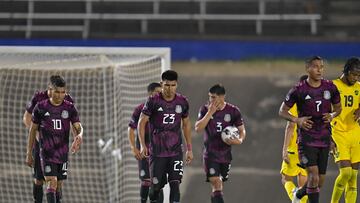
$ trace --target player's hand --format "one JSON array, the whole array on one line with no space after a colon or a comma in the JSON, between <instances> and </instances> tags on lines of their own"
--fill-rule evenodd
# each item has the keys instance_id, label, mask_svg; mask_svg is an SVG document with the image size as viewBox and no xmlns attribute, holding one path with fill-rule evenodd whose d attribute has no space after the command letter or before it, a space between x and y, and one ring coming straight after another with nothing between
<instances>
[{"instance_id":1,"label":"player's hand","mask_svg":"<svg viewBox=\"0 0 360 203\"><path fill-rule=\"evenodd\" d=\"M334 118L332 113L327 113L323 114L322 120L323 118L324 123L330 123L332 120Z\"/></svg>"},{"instance_id":2,"label":"player's hand","mask_svg":"<svg viewBox=\"0 0 360 203\"><path fill-rule=\"evenodd\" d=\"M71 146L71 151L73 154L77 152L80 148L80 146L82 142L82 136L78 135L74 137L74 140Z\"/></svg>"},{"instance_id":3,"label":"player's hand","mask_svg":"<svg viewBox=\"0 0 360 203\"><path fill-rule=\"evenodd\" d=\"M193 158L193 152L191 151L186 151L186 157L185 164L190 164Z\"/></svg>"},{"instance_id":4,"label":"player's hand","mask_svg":"<svg viewBox=\"0 0 360 203\"><path fill-rule=\"evenodd\" d=\"M282 156L283 161L288 164L290 163L288 153L285 149L285 151L283 151Z\"/></svg>"},{"instance_id":5,"label":"player's hand","mask_svg":"<svg viewBox=\"0 0 360 203\"><path fill-rule=\"evenodd\" d=\"M334 158L335 157L338 155L336 143L332 140L330 142L330 153L333 154Z\"/></svg>"},{"instance_id":6,"label":"player's hand","mask_svg":"<svg viewBox=\"0 0 360 203\"><path fill-rule=\"evenodd\" d=\"M227 139L225 139L225 143L229 145L237 145L242 144L243 140L244 139L236 138L231 138L233 139L229 138Z\"/></svg>"},{"instance_id":7,"label":"player's hand","mask_svg":"<svg viewBox=\"0 0 360 203\"><path fill-rule=\"evenodd\" d=\"M309 116L304 116L306 117L301 117L297 118L296 122L299 127L304 129L306 130L310 130L312 128L313 122L314 121L309 120L313 117Z\"/></svg>"},{"instance_id":8,"label":"player's hand","mask_svg":"<svg viewBox=\"0 0 360 203\"><path fill-rule=\"evenodd\" d=\"M141 153L141 158L147 158L149 156L148 149L146 146L141 146L141 150L140 155Z\"/></svg>"},{"instance_id":9,"label":"player's hand","mask_svg":"<svg viewBox=\"0 0 360 203\"><path fill-rule=\"evenodd\" d=\"M208 110L211 115L215 113L216 111L220 109L221 105L220 101L215 100L215 101L210 102L209 107L208 105Z\"/></svg>"},{"instance_id":10,"label":"player's hand","mask_svg":"<svg viewBox=\"0 0 360 203\"><path fill-rule=\"evenodd\" d=\"M26 165L33 168L33 161L34 163L32 155L28 153L27 152L26 159Z\"/></svg>"},{"instance_id":11,"label":"player's hand","mask_svg":"<svg viewBox=\"0 0 360 203\"><path fill-rule=\"evenodd\" d=\"M135 147L132 147L132 152L134 156L137 160L141 160L142 158L140 151Z\"/></svg>"},{"instance_id":12,"label":"player's hand","mask_svg":"<svg viewBox=\"0 0 360 203\"><path fill-rule=\"evenodd\" d=\"M360 125L360 108L359 108L355 110L354 115L354 120L357 121Z\"/></svg>"}]
</instances>

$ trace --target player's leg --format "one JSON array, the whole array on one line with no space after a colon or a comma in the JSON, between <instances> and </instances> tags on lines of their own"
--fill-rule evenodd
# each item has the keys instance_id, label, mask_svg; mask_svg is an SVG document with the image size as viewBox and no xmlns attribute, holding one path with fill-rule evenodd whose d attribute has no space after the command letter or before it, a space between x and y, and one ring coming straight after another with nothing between
<instances>
[{"instance_id":1,"label":"player's leg","mask_svg":"<svg viewBox=\"0 0 360 203\"><path fill-rule=\"evenodd\" d=\"M211 199L211 203L216 203L220 202L220 203L224 202L223 197L223 191L222 193L223 187L223 183L221 177L220 163L213 162L207 159L204 159L204 168L206 175L207 179L205 180L208 182L210 182L212 190Z\"/></svg>"},{"instance_id":2,"label":"player's leg","mask_svg":"<svg viewBox=\"0 0 360 203\"><path fill-rule=\"evenodd\" d=\"M307 194L310 203L318 203L319 201L319 178L320 180L319 174L320 168L322 173L326 173L327 161L327 153L325 161L324 158L322 154L326 152L326 150L328 154L328 150L326 147L324 152L322 148L321 148L299 145L299 152L300 164L301 166L305 166L307 171L308 177L307 181L306 188L304 187L300 189L296 192L296 196L299 200L300 199ZM324 168L325 165L325 170Z\"/></svg>"},{"instance_id":3,"label":"player's leg","mask_svg":"<svg viewBox=\"0 0 360 203\"><path fill-rule=\"evenodd\" d=\"M357 178L358 174L359 162L352 164L352 172L351 177L345 189L345 203L356 203L357 197Z\"/></svg>"},{"instance_id":4,"label":"player's leg","mask_svg":"<svg viewBox=\"0 0 360 203\"><path fill-rule=\"evenodd\" d=\"M43 164L44 168L44 175L46 187L46 194L47 202L50 203L56 203L56 196L57 184L58 180L57 179L59 169L58 168L58 164L55 164L46 162Z\"/></svg>"},{"instance_id":5,"label":"player's leg","mask_svg":"<svg viewBox=\"0 0 360 203\"><path fill-rule=\"evenodd\" d=\"M179 155L172 157L170 157L170 162L168 165L167 172L168 170L168 177L170 189L170 198L169 196L170 203L179 203L180 201L180 184L182 179L183 173L183 159L182 154L179 154Z\"/></svg>"},{"instance_id":6,"label":"player's leg","mask_svg":"<svg viewBox=\"0 0 360 203\"><path fill-rule=\"evenodd\" d=\"M352 168L352 172L351 177L345 189L345 202L348 203L355 203L357 198L357 179L359 166L360 160L360 137L358 134L358 128L357 128L352 131L351 141L352 145L350 153L351 157Z\"/></svg>"},{"instance_id":7,"label":"player's leg","mask_svg":"<svg viewBox=\"0 0 360 203\"><path fill-rule=\"evenodd\" d=\"M148 159L143 159L138 161L139 173L139 178L141 182L140 191L140 195L141 203L146 203L149 195L149 189L151 185L150 175L149 168Z\"/></svg>"},{"instance_id":8,"label":"player's leg","mask_svg":"<svg viewBox=\"0 0 360 203\"><path fill-rule=\"evenodd\" d=\"M159 195L161 191L161 190L167 182L166 173L167 169L168 159L167 157L150 157L150 168L151 184L149 194L150 202L153 203L158 203Z\"/></svg>"},{"instance_id":9,"label":"player's leg","mask_svg":"<svg viewBox=\"0 0 360 203\"><path fill-rule=\"evenodd\" d=\"M62 195L62 191L64 180L68 179L67 178L68 166L68 162L62 164L58 164L58 171L59 169L57 176L57 182L56 197L56 201L57 203L61 203Z\"/></svg>"},{"instance_id":10,"label":"player's leg","mask_svg":"<svg viewBox=\"0 0 360 203\"><path fill-rule=\"evenodd\" d=\"M282 163L280 172L281 176L281 180L283 187L284 187L287 194L291 201L292 199L293 201L293 192L296 188L296 186L294 182L293 181L294 175L295 177L298 173L298 169L297 171L298 166L296 166L296 160L298 160L298 158L292 155L295 155L295 153L288 153L289 157L289 163L286 163L284 160Z\"/></svg>"},{"instance_id":11,"label":"player's leg","mask_svg":"<svg viewBox=\"0 0 360 203\"><path fill-rule=\"evenodd\" d=\"M34 177L33 190L33 194L34 202L37 203L42 203L43 197L43 190L44 178L41 166L39 151L39 144L36 140L33 151L34 165Z\"/></svg>"},{"instance_id":12,"label":"player's leg","mask_svg":"<svg viewBox=\"0 0 360 203\"><path fill-rule=\"evenodd\" d=\"M307 175L306 171L303 169L301 168L298 170L302 171L298 174L297 178L298 188L306 187ZM307 203L308 199L308 197L306 194L302 199L301 197L300 203Z\"/></svg>"},{"instance_id":13,"label":"player's leg","mask_svg":"<svg viewBox=\"0 0 360 203\"><path fill-rule=\"evenodd\" d=\"M350 146L347 141L346 137L344 133L340 133L336 131L333 131L333 138L337 146L337 151L338 152L334 153L335 161L338 165L339 169L339 173L334 183L332 195L331 199L331 203L338 203L344 191L346 186L351 178L352 172L350 152ZM346 135L350 136L351 135L346 133Z\"/></svg>"}]
</instances>

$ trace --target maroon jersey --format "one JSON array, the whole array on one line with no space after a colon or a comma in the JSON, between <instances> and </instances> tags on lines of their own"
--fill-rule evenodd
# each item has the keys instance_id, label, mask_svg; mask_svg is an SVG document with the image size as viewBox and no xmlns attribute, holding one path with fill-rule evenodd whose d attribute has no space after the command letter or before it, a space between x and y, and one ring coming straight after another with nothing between
<instances>
[{"instance_id":1,"label":"maroon jersey","mask_svg":"<svg viewBox=\"0 0 360 203\"><path fill-rule=\"evenodd\" d=\"M51 104L49 99L47 99L38 103L35 107L32 114L32 119L33 123L38 124L39 128L40 155L41 159L47 162L58 163L64 163L68 160L69 142L70 129L71 129L70 123L80 122L77 109L75 107L71 102L64 100L62 104L58 106L55 106Z\"/></svg>"},{"instance_id":2,"label":"maroon jersey","mask_svg":"<svg viewBox=\"0 0 360 203\"><path fill-rule=\"evenodd\" d=\"M149 97L142 111L145 115L149 116L149 122L151 127L150 148L150 155L158 157L170 157L175 156L182 153L182 139L181 126L182 118L188 117L189 107L188 101L185 97L180 94L176 94L174 99L171 101L167 101L163 98L161 93L160 93L152 97Z\"/></svg>"},{"instance_id":3,"label":"maroon jersey","mask_svg":"<svg viewBox=\"0 0 360 203\"><path fill-rule=\"evenodd\" d=\"M34 108L37 103L44 100L49 99L49 97L47 91L48 90L46 90L39 92L40 91L35 92L35 93L32 98L30 102L28 103L26 107L26 111L31 114ZM74 101L72 97L68 94L66 94L65 99L66 100L71 102L74 103Z\"/></svg>"},{"instance_id":4,"label":"maroon jersey","mask_svg":"<svg viewBox=\"0 0 360 203\"><path fill-rule=\"evenodd\" d=\"M235 126L237 127L243 125L243 119L241 114L239 108L231 104L226 103L224 109L215 112L205 128L204 137L204 150L203 154L204 158L220 163L229 163L232 159L231 149L231 145L226 144L221 138L221 134L222 130L228 126ZM200 109L198 117L198 120L201 120L205 116L208 111L208 105L203 105Z\"/></svg>"},{"instance_id":5,"label":"maroon jersey","mask_svg":"<svg viewBox=\"0 0 360 203\"><path fill-rule=\"evenodd\" d=\"M140 115L143 108L145 104L143 103L141 104L135 108L130 121L128 125L129 127L133 129L137 129L137 127ZM150 127L149 123L147 123L145 129L145 143L148 148L149 146L150 140L149 136L150 131ZM136 146L139 150L140 148L140 142L138 137L137 137L136 142Z\"/></svg>"},{"instance_id":6,"label":"maroon jersey","mask_svg":"<svg viewBox=\"0 0 360 203\"><path fill-rule=\"evenodd\" d=\"M313 117L310 119L314 122L312 128L309 130L299 129L298 136L298 142L309 146L318 147L328 147L330 143L331 131L331 127L330 123L325 123L322 118L324 113L332 113L332 104L336 104L340 102L340 95L338 90L336 86L331 81L327 80L321 80L321 85L315 88L310 86L306 80L300 82L291 89L287 95L284 102L288 107L292 107L296 103L299 117L309 116Z\"/></svg>"}]
</instances>

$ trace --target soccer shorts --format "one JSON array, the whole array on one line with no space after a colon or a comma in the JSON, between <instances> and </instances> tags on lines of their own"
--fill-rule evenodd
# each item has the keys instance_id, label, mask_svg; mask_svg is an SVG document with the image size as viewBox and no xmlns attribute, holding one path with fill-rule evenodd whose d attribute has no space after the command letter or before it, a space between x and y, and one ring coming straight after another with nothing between
<instances>
[{"instance_id":1,"label":"soccer shorts","mask_svg":"<svg viewBox=\"0 0 360 203\"><path fill-rule=\"evenodd\" d=\"M164 187L168 180L169 182L175 180L181 182L183 174L183 157L182 153L172 157L150 157L150 173L151 177L152 185L158 189L160 189Z\"/></svg>"},{"instance_id":2,"label":"soccer shorts","mask_svg":"<svg viewBox=\"0 0 360 203\"><path fill-rule=\"evenodd\" d=\"M314 166L318 166L318 167L319 174L323 174L322 175L326 174L327 166L328 163L329 147L315 147L303 145L298 145L299 155L300 165L306 167Z\"/></svg>"},{"instance_id":3,"label":"soccer shorts","mask_svg":"<svg viewBox=\"0 0 360 203\"><path fill-rule=\"evenodd\" d=\"M282 163L280 173L288 176L292 176L292 177L300 175L305 176L307 176L307 173L305 169L300 167L299 164L300 164L299 159L298 153L292 152L288 152L289 162L289 164L284 161L282 161Z\"/></svg>"},{"instance_id":4,"label":"soccer shorts","mask_svg":"<svg viewBox=\"0 0 360 203\"><path fill-rule=\"evenodd\" d=\"M345 132L344 132L333 130L332 135L333 139L335 142L337 146L337 151L334 155L335 159L335 163L336 162L343 160L349 160L352 162L350 163L355 163L360 162L360 128L355 128L355 129Z\"/></svg>"},{"instance_id":5,"label":"soccer shorts","mask_svg":"<svg viewBox=\"0 0 360 203\"><path fill-rule=\"evenodd\" d=\"M149 159L147 158L143 159L142 159L138 161L139 177L139 179L143 181L143 180L150 179L149 164Z\"/></svg>"},{"instance_id":6,"label":"soccer shorts","mask_svg":"<svg viewBox=\"0 0 360 203\"><path fill-rule=\"evenodd\" d=\"M57 180L63 180L67 179L67 176L68 162L67 162L60 164L48 162L44 161L43 164L43 172L45 177L48 176L56 176L57 178Z\"/></svg>"},{"instance_id":7,"label":"soccer shorts","mask_svg":"<svg viewBox=\"0 0 360 203\"><path fill-rule=\"evenodd\" d=\"M212 177L219 177L221 178L223 182L227 181L229 177L230 167L231 169L231 164L229 163L220 163L212 161L206 158L204 158L203 162L206 175L206 182L209 182L209 178Z\"/></svg>"}]
</instances>

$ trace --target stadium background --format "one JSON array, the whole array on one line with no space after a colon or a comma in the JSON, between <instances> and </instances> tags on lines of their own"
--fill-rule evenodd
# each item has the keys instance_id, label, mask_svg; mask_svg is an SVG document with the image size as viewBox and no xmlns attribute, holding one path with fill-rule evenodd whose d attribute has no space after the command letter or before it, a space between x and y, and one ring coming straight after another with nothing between
<instances>
[{"instance_id":1,"label":"stadium background","mask_svg":"<svg viewBox=\"0 0 360 203\"><path fill-rule=\"evenodd\" d=\"M85 5L86 1L46 1L6 0L0 2L0 45L69 46L169 47L172 49L172 67L180 73L180 81L179 91L188 97L191 105L191 117L194 124L198 109L206 100L208 87L217 82L224 84L227 90L227 101L239 106L245 118L248 136L246 142L233 150L234 158L230 181L225 184L225 202L289 202L280 181L279 170L281 162L281 152L285 123L276 115L281 102L290 87L304 71L303 59L312 55L322 55L327 61L326 76L331 79L339 75L344 61L347 57L360 55L359 33L360 18L359 14L360 5L358 1L345 0L340 2L333 0L324 1L272 0L266 1L265 13L283 15L279 20L263 21L260 33L255 19L245 20L205 21L205 31L201 32L197 25L201 20L195 19L169 20L165 15L158 19L149 19L145 33L138 19L91 19L89 23L84 19L71 18L71 13L86 13ZM190 203L197 202L209 202L210 186L204 182L205 177L201 165L202 137L194 132L194 147L195 159L192 165L187 167L182 190L182 202ZM93 13L102 13L144 14L144 18L152 12L152 1L137 2L115 1L93 1ZM233 14L262 16L259 0L215 1L206 8L212 14ZM165 1L158 12L162 14L195 14L200 8L199 1ZM330 158L328 175L321 194L321 202L329 202L333 184L338 170ZM285 14L310 16L319 15L320 19L316 20L316 33L311 30L310 20L286 20ZM31 12L41 14L48 13L52 14L67 13L70 17L66 19L50 16L49 18L33 15L26 15ZM71 30L72 26L86 25L87 22L90 26Z\"/></svg>"}]
</instances>

